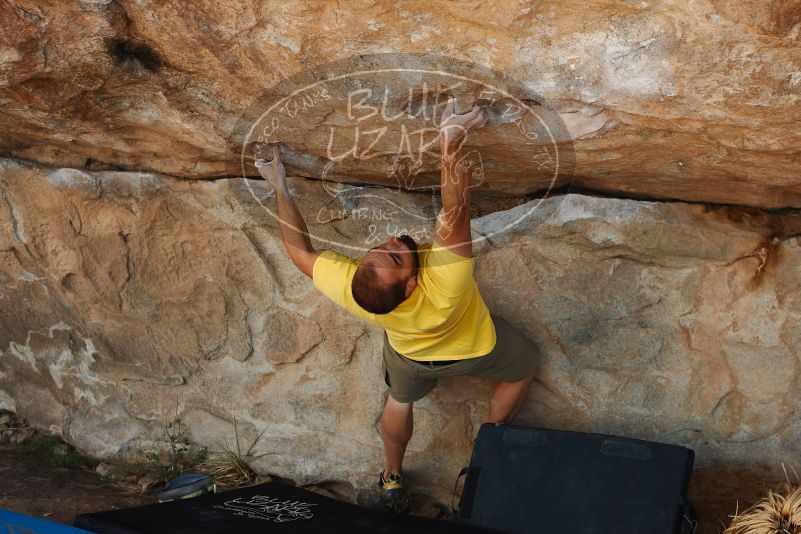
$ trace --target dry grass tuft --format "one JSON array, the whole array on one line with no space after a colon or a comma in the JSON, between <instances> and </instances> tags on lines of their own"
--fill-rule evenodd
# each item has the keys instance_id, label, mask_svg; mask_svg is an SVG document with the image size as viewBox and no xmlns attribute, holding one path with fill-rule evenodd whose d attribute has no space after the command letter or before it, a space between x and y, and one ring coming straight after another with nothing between
<instances>
[{"instance_id":1,"label":"dry grass tuft","mask_svg":"<svg viewBox=\"0 0 801 534\"><path fill-rule=\"evenodd\" d=\"M758 502L740 514L735 514L729 527L725 530L723 534L801 534L801 485L794 485L788 482L783 483L778 492L769 490L767 497Z\"/></svg>"},{"instance_id":2,"label":"dry grass tuft","mask_svg":"<svg viewBox=\"0 0 801 534\"><path fill-rule=\"evenodd\" d=\"M252 460L268 454L253 455L253 450L267 428L257 436L246 451L241 446L236 422L234 419L235 441L235 449L224 444L220 445L220 450L210 452L207 459L202 463L201 470L214 476L215 483L222 489L232 489L252 485L259 480L260 476L249 464Z\"/></svg>"}]
</instances>

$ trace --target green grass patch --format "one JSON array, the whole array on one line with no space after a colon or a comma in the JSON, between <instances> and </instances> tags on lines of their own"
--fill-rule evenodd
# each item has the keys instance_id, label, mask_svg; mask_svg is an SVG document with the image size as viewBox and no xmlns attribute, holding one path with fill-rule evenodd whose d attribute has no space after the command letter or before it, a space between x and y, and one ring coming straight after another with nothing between
<instances>
[{"instance_id":1,"label":"green grass patch","mask_svg":"<svg viewBox=\"0 0 801 534\"><path fill-rule=\"evenodd\" d=\"M38 434L25 442L23 446L23 452L28 455L33 457L38 463L53 467L91 469L94 463L93 461L79 452L56 436L49 434Z\"/></svg>"}]
</instances>

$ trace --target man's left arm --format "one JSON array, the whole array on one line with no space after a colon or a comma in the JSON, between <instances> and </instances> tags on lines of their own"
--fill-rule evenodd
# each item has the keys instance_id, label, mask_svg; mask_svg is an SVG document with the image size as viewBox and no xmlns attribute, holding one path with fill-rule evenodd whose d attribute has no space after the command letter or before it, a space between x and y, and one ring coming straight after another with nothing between
<instances>
[{"instance_id":1,"label":"man's left arm","mask_svg":"<svg viewBox=\"0 0 801 534\"><path fill-rule=\"evenodd\" d=\"M290 194L286 179L286 172L280 157L280 148L274 144L272 161L268 162L262 159L256 161L255 165L263 178L269 182L275 190L278 209L278 218L281 237L285 248L289 256L298 269L312 279L313 267L315 262L320 253L312 247L306 224Z\"/></svg>"}]
</instances>

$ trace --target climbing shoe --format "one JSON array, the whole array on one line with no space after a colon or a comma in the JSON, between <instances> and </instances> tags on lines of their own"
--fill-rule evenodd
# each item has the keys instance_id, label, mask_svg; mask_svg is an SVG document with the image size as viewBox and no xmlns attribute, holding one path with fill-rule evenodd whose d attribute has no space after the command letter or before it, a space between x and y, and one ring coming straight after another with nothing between
<instances>
[{"instance_id":1,"label":"climbing shoe","mask_svg":"<svg viewBox=\"0 0 801 534\"><path fill-rule=\"evenodd\" d=\"M403 487L403 476L399 474L390 473L386 479L384 476L384 470L379 474L379 480L378 485L382 492L383 501L389 510L397 514L406 514L409 510L409 504L407 495Z\"/></svg>"}]
</instances>

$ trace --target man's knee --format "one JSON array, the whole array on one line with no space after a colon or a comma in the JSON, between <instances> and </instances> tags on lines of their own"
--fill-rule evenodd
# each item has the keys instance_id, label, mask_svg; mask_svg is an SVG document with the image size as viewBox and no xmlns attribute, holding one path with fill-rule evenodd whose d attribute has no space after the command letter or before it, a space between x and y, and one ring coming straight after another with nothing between
<instances>
[{"instance_id":1,"label":"man's knee","mask_svg":"<svg viewBox=\"0 0 801 534\"><path fill-rule=\"evenodd\" d=\"M403 425L407 423L412 414L413 404L412 402L402 402L397 400L390 395L388 395L387 400L382 413L381 422L382 428L386 426L395 427Z\"/></svg>"},{"instance_id":2,"label":"man's knee","mask_svg":"<svg viewBox=\"0 0 801 534\"><path fill-rule=\"evenodd\" d=\"M396 440L406 440L410 439L411 421L412 416L413 402L406 403L398 401L390 396L388 396L382 415L380 423L380 428L382 436L388 436Z\"/></svg>"},{"instance_id":3,"label":"man's knee","mask_svg":"<svg viewBox=\"0 0 801 534\"><path fill-rule=\"evenodd\" d=\"M516 386L519 387L523 387L527 386L531 384L535 378L536 374L532 373L522 378L509 380L510 381L499 381L498 385L502 384L508 387Z\"/></svg>"},{"instance_id":4,"label":"man's knee","mask_svg":"<svg viewBox=\"0 0 801 534\"><path fill-rule=\"evenodd\" d=\"M536 373L532 373L520 380L520 384L525 385L530 385L534 380L536 376Z\"/></svg>"},{"instance_id":5,"label":"man's knee","mask_svg":"<svg viewBox=\"0 0 801 534\"><path fill-rule=\"evenodd\" d=\"M387 394L387 400L385 404L384 410L411 410L413 405L413 401L406 400L402 398L398 399L394 397L391 391Z\"/></svg>"}]
</instances>

